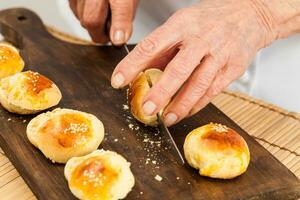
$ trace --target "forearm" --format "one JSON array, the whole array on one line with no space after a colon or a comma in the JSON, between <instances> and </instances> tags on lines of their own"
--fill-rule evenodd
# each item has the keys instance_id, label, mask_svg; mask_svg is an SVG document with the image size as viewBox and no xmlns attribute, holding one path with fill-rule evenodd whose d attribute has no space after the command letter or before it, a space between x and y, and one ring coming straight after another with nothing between
<instances>
[{"instance_id":1,"label":"forearm","mask_svg":"<svg viewBox=\"0 0 300 200\"><path fill-rule=\"evenodd\" d=\"M270 43L274 40L290 36L291 35L300 32L300 0L250 0L254 9L259 16L260 22L266 30L268 32L266 40L266 45Z\"/></svg>"}]
</instances>

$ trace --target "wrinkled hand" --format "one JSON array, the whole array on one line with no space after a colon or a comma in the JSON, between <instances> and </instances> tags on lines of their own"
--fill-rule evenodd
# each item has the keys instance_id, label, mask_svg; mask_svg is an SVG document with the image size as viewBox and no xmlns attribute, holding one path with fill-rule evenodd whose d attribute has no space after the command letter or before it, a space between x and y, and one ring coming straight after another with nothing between
<instances>
[{"instance_id":1,"label":"wrinkled hand","mask_svg":"<svg viewBox=\"0 0 300 200\"><path fill-rule=\"evenodd\" d=\"M137 6L138 0L69 0L70 6L75 15L80 21L82 26L87 29L93 41L99 43L106 43L110 40L113 44L118 45L122 44L128 41L131 35L132 31L132 24ZM109 31L109 36L107 35Z\"/></svg>"},{"instance_id":2,"label":"wrinkled hand","mask_svg":"<svg viewBox=\"0 0 300 200\"><path fill-rule=\"evenodd\" d=\"M145 114L150 115L156 113L164 107L172 97L171 103L166 108L163 115L166 124L169 126L179 121L187 116L193 115L211 101L212 98L218 94L234 80L240 77L248 66L258 50L271 42L276 36L271 30L274 25L266 19L267 11L258 6L254 0L204 0L192 7L180 10L173 15L168 21L158 28L137 45L117 66L112 76L112 87L119 88L124 86L131 82L139 73L147 68L154 67L165 69L161 79L151 89L144 99L143 110Z\"/></svg>"}]
</instances>

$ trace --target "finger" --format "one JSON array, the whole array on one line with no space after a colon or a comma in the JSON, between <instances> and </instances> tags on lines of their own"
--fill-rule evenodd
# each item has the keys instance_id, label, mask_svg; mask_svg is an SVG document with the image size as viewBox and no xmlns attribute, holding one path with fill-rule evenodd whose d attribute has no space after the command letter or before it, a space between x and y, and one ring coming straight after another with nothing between
<instances>
[{"instance_id":1,"label":"finger","mask_svg":"<svg viewBox=\"0 0 300 200\"><path fill-rule=\"evenodd\" d=\"M226 89L231 82L239 77L239 74L237 74L226 66L221 70L219 71L215 79L207 91L198 101L190 112L188 116L191 116L195 114L207 105L211 100L225 89Z\"/></svg>"},{"instance_id":2,"label":"finger","mask_svg":"<svg viewBox=\"0 0 300 200\"><path fill-rule=\"evenodd\" d=\"M134 17L135 9L135 1L131 0L109 0L111 12L111 18L112 22L110 32L110 38L113 44L118 45L125 44L123 43L127 42L131 35L132 31L132 22Z\"/></svg>"},{"instance_id":3,"label":"finger","mask_svg":"<svg viewBox=\"0 0 300 200\"><path fill-rule=\"evenodd\" d=\"M76 10L77 10L76 14L77 12L77 16L81 21L82 18L85 4L85 0L77 0L76 6L77 6Z\"/></svg>"},{"instance_id":4,"label":"finger","mask_svg":"<svg viewBox=\"0 0 300 200\"><path fill-rule=\"evenodd\" d=\"M180 88L184 83L190 76L194 70L200 63L202 59L205 55L208 47L204 44L200 44L196 42L191 42L191 43L179 51L172 61L168 64L162 76L158 82L151 88L149 92L146 96L144 100L143 108L144 114L149 115L155 114L165 106L169 102L171 98Z\"/></svg>"},{"instance_id":5,"label":"finger","mask_svg":"<svg viewBox=\"0 0 300 200\"><path fill-rule=\"evenodd\" d=\"M150 64L153 63L156 59L161 57L161 55L165 55L170 49L175 48L181 40L182 35L180 31L176 30L176 24L165 24L159 27L136 46L117 66L114 71L112 75L111 83L114 88L119 88L124 86L131 82L140 72L149 67L151 67Z\"/></svg>"},{"instance_id":6,"label":"finger","mask_svg":"<svg viewBox=\"0 0 300 200\"><path fill-rule=\"evenodd\" d=\"M188 115L191 110L195 105L200 98L205 94L207 90L210 86L214 79L220 67L221 63L215 61L215 60L212 56L208 56L210 57L205 58L203 62L199 65L190 78L178 93L176 96L168 106L164 112L163 118L167 126L169 126L179 121Z\"/></svg>"},{"instance_id":7,"label":"finger","mask_svg":"<svg viewBox=\"0 0 300 200\"><path fill-rule=\"evenodd\" d=\"M72 11L77 18L78 18L77 11L77 2L79 1L75 0L69 0L69 4Z\"/></svg>"},{"instance_id":8,"label":"finger","mask_svg":"<svg viewBox=\"0 0 300 200\"><path fill-rule=\"evenodd\" d=\"M109 10L108 3L104 0L86 0L84 6L83 12L80 19L82 26L86 28L88 31L93 41L99 43L103 43L107 41L107 36L105 32L106 26L106 21L108 13L108 8Z\"/></svg>"}]
</instances>

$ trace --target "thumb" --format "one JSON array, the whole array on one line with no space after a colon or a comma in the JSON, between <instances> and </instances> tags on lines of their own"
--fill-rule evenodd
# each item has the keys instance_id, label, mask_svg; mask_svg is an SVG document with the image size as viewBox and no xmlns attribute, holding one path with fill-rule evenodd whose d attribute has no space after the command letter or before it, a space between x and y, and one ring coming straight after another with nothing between
<instances>
[{"instance_id":1,"label":"thumb","mask_svg":"<svg viewBox=\"0 0 300 200\"><path fill-rule=\"evenodd\" d=\"M136 8L137 1L135 0L109 0L110 4L111 14L111 23L110 34L110 38L113 44L117 45L121 45L127 42L129 39L131 35L132 31L132 23L134 16Z\"/></svg>"}]
</instances>

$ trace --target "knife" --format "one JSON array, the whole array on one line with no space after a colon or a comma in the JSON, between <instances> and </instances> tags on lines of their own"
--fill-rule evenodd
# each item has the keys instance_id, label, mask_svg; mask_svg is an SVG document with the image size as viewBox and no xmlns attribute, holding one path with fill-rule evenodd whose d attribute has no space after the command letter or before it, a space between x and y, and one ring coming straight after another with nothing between
<instances>
[{"instance_id":1,"label":"knife","mask_svg":"<svg viewBox=\"0 0 300 200\"><path fill-rule=\"evenodd\" d=\"M184 165L185 163L185 161L179 149L167 127L163 121L160 115L161 114L157 114L158 122L158 129L159 129L163 136L165 136L170 143L173 148L172 149L174 152L174 154L177 154L176 159L176 160L179 164ZM129 55L129 49L126 43L124 45L125 50Z\"/></svg>"}]
</instances>

